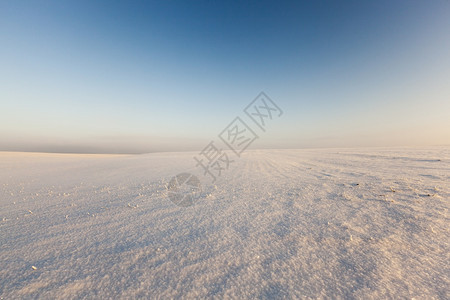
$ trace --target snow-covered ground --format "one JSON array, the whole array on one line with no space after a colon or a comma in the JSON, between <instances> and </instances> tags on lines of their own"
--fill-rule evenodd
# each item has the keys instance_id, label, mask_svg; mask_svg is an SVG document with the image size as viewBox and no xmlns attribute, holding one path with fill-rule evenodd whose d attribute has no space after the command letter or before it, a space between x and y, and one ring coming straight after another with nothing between
<instances>
[{"instance_id":1,"label":"snow-covered ground","mask_svg":"<svg viewBox=\"0 0 450 300\"><path fill-rule=\"evenodd\" d=\"M5 299L26 298L130 298L143 297L151 299L178 297L186 298L229 297L238 299L253 298L295 298L299 297L360 299L381 298L450 299L449 203L450 197L450 147L435 148L347 149L319 150L247 150L214 185L200 174L192 157L198 153L164 153L141 155L83 155L0 153L0 296ZM196 173L204 186L201 196L192 207L175 206L167 197L167 184L173 176L182 172Z\"/></svg>"}]
</instances>

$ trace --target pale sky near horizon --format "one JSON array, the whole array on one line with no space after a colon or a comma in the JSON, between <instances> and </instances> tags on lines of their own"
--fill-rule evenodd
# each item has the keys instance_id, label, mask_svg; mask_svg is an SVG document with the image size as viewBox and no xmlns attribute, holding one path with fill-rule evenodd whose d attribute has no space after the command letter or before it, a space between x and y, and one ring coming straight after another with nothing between
<instances>
[{"instance_id":1,"label":"pale sky near horizon","mask_svg":"<svg viewBox=\"0 0 450 300\"><path fill-rule=\"evenodd\" d=\"M283 115L268 125L267 132L261 132L251 148L286 148L450 145L450 1L266 1L185 2L181 1L0 1L0 151L24 151L134 153L164 151L201 150L223 130L262 90L284 110Z\"/></svg>"}]
</instances>

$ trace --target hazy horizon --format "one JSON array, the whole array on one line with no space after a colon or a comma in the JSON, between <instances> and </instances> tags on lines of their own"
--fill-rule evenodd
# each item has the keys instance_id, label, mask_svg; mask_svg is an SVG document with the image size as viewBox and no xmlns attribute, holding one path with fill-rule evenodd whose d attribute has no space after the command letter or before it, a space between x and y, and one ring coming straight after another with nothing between
<instances>
[{"instance_id":1,"label":"hazy horizon","mask_svg":"<svg viewBox=\"0 0 450 300\"><path fill-rule=\"evenodd\" d=\"M323 148L450 145L450 2L398 1L360 2L280 3L269 2L185 3L180 1L113 3L101 1L54 2L36 1L5 1L0 4L0 65L0 151L87 153L136 153L201 150L223 130L262 90L283 109L283 117L276 120L265 133L257 132L260 137L250 148Z\"/></svg>"}]
</instances>

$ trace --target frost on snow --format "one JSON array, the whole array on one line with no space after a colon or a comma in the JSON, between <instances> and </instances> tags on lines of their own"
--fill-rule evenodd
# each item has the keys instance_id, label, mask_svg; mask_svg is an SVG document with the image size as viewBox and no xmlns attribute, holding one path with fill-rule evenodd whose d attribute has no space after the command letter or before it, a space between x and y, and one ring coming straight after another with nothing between
<instances>
[{"instance_id":1,"label":"frost on snow","mask_svg":"<svg viewBox=\"0 0 450 300\"><path fill-rule=\"evenodd\" d=\"M193 153L165 153L142 155L75 155L0 153L0 296L5 299L28 298L116 298L229 297L241 299L250 298L293 298L297 297L332 298L449 298L449 243L450 149L446 148L392 149L263 150L246 151L213 185L198 171L192 161ZM195 173L202 183L202 191L192 207L178 207L167 198L167 185L171 178L182 172Z\"/></svg>"}]
</instances>

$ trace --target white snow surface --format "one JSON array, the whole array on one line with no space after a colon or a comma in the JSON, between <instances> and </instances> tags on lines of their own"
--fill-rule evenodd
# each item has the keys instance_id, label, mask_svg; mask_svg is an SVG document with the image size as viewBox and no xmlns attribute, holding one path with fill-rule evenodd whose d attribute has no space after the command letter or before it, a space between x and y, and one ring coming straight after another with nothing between
<instances>
[{"instance_id":1,"label":"white snow surface","mask_svg":"<svg viewBox=\"0 0 450 300\"><path fill-rule=\"evenodd\" d=\"M116 299L217 298L251 299L300 298L375 299L386 298L449 299L450 250L449 246L450 148L445 147L427 148L396 148L297 150L248 150L240 158L230 155L234 161L214 184L196 168L193 157L196 153L162 153L139 155L84 155L17 153L0 152L0 295L3 299L106 298ZM195 173L202 182L203 191L192 207L178 207L167 198L167 184L174 175L184 172Z\"/></svg>"}]
</instances>

